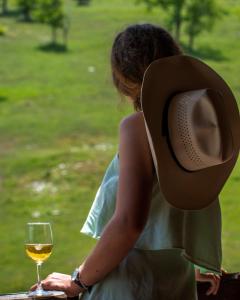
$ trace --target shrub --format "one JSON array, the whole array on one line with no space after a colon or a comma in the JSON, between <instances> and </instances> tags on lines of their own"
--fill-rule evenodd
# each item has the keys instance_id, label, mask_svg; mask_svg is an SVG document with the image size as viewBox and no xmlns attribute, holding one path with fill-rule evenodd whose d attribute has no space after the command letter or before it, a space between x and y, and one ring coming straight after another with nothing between
<instances>
[{"instance_id":1,"label":"shrub","mask_svg":"<svg viewBox=\"0 0 240 300\"><path fill-rule=\"evenodd\" d=\"M7 31L7 27L3 25L0 24L0 36L2 36L6 35Z\"/></svg>"}]
</instances>

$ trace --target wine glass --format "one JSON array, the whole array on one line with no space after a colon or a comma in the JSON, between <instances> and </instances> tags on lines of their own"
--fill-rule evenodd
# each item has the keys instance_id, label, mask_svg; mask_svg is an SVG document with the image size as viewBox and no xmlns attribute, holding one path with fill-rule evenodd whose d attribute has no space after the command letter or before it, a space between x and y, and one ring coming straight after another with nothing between
<instances>
[{"instance_id":1,"label":"wine glass","mask_svg":"<svg viewBox=\"0 0 240 300\"><path fill-rule=\"evenodd\" d=\"M42 289L40 275L40 268L43 262L48 259L52 252L53 244L53 239L51 225L50 223L37 222L39 223L27 223L26 238L25 246L26 252L29 257L36 262L37 268L37 287L35 291L29 293L30 296L53 296L55 291L45 291Z\"/></svg>"}]
</instances>

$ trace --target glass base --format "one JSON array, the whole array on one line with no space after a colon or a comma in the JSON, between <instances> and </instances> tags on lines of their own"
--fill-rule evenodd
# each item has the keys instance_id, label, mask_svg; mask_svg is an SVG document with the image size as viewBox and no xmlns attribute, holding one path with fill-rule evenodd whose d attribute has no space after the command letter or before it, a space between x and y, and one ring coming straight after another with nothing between
<instances>
[{"instance_id":1,"label":"glass base","mask_svg":"<svg viewBox=\"0 0 240 300\"><path fill-rule=\"evenodd\" d=\"M29 292L28 295L29 297L33 297L35 298L40 297L38 298L42 297L44 298L47 297L60 297L60 298L65 296L65 293L62 291L48 291L40 289L37 289L37 290Z\"/></svg>"}]
</instances>

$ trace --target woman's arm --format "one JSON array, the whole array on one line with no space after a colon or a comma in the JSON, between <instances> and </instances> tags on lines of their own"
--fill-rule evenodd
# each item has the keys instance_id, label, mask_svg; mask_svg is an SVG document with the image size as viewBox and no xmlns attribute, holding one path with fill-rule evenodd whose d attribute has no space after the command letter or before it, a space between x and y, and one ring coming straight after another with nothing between
<instances>
[{"instance_id":1,"label":"woman's arm","mask_svg":"<svg viewBox=\"0 0 240 300\"><path fill-rule=\"evenodd\" d=\"M107 225L100 239L92 252L80 267L80 279L87 285L91 285L102 279L117 266L133 247L144 227L146 223L150 206L153 177L153 164L149 147L142 113L135 113L121 122L120 129L119 158L120 157L120 169L116 206L115 213Z\"/></svg>"},{"instance_id":2,"label":"woman's arm","mask_svg":"<svg viewBox=\"0 0 240 300\"><path fill-rule=\"evenodd\" d=\"M126 118L121 122L120 129L120 141L119 145L120 169L117 197L115 212L113 216L106 226L102 235L92 252L83 263L80 267L80 280L86 285L92 285L101 280L118 265L133 247L142 231L146 223L150 207L154 168L150 151L142 113L138 112ZM76 284L72 283L69 275L55 273L51 273L46 279L42 281L43 288L49 290L55 289L65 291L68 296L74 296L83 291ZM34 285L32 289L37 288Z\"/></svg>"}]
</instances>

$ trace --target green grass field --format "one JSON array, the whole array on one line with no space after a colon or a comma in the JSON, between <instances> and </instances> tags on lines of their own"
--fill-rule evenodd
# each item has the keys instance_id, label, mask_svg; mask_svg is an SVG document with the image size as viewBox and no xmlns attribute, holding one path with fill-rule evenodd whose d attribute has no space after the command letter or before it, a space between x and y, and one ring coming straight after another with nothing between
<instances>
[{"instance_id":1,"label":"green grass field","mask_svg":"<svg viewBox=\"0 0 240 300\"><path fill-rule=\"evenodd\" d=\"M0 23L8 28L6 36L0 36L0 199L0 293L26 290L36 279L36 272L34 264L25 254L24 245L25 223L29 221L49 221L53 223L54 239L54 248L52 256L43 266L42 276L54 271L70 273L83 259L94 244L93 240L83 236L79 233L105 169L117 149L118 137L118 124L122 117L131 112L131 108L120 103L120 99L111 82L109 59L112 41L117 32L129 24L139 22L149 22L164 25L166 16L158 10L148 13L144 6L135 6L134 1L114 0L95 0L90 7L77 7L74 1L67 0L65 9L71 20L71 28L69 38L69 50L65 52L42 51L39 47L50 41L50 29L44 25L19 22L12 16L0 18ZM232 88L237 98L240 99L239 71L240 67L240 23L237 17L229 14L217 23L213 32L205 32L197 40L194 54L207 62L225 78ZM239 251L240 247L240 201L240 164L239 162L221 194L223 217L223 265L228 271L240 271ZM14 3L10 3L10 9L15 10Z\"/></svg>"}]
</instances>

